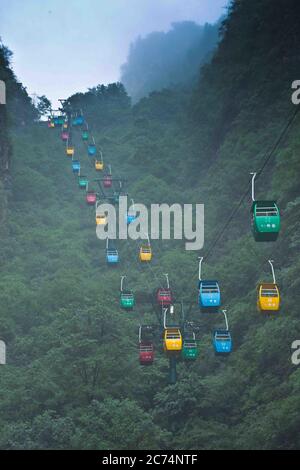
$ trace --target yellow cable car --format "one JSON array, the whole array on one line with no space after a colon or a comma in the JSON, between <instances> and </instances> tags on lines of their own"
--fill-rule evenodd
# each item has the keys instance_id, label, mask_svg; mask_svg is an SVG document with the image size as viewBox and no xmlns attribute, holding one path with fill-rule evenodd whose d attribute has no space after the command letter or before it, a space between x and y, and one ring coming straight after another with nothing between
<instances>
[{"instance_id":1,"label":"yellow cable car","mask_svg":"<svg viewBox=\"0 0 300 470\"><path fill-rule=\"evenodd\" d=\"M98 171L102 171L104 168L104 162L99 160L95 160L95 169Z\"/></svg>"},{"instance_id":2,"label":"yellow cable car","mask_svg":"<svg viewBox=\"0 0 300 470\"><path fill-rule=\"evenodd\" d=\"M260 311L279 311L280 307L280 297L279 290L277 284L272 283L266 284L268 283L263 283L258 285L258 297L257 306Z\"/></svg>"},{"instance_id":3,"label":"yellow cable car","mask_svg":"<svg viewBox=\"0 0 300 470\"><path fill-rule=\"evenodd\" d=\"M166 328L164 334L164 349L166 352L169 351L175 351L180 352L182 349L182 336L179 328Z\"/></svg>"},{"instance_id":4,"label":"yellow cable car","mask_svg":"<svg viewBox=\"0 0 300 470\"><path fill-rule=\"evenodd\" d=\"M258 284L258 291L257 306L260 311L279 311L280 307L280 296L278 286L276 282L275 271L274 272L273 260L268 260L271 267L272 275L273 279L273 283L266 283L266 282Z\"/></svg>"},{"instance_id":5,"label":"yellow cable car","mask_svg":"<svg viewBox=\"0 0 300 470\"><path fill-rule=\"evenodd\" d=\"M106 225L107 223L107 218L105 214L99 214L101 215L96 215L96 225Z\"/></svg>"},{"instance_id":6,"label":"yellow cable car","mask_svg":"<svg viewBox=\"0 0 300 470\"><path fill-rule=\"evenodd\" d=\"M147 233L147 237L148 243L141 245L139 253L139 258L141 262L150 262L152 259L152 250L150 242L149 236Z\"/></svg>"},{"instance_id":7,"label":"yellow cable car","mask_svg":"<svg viewBox=\"0 0 300 470\"><path fill-rule=\"evenodd\" d=\"M139 256L141 262L148 262L152 260L152 250L150 246L148 245L144 245L140 247L140 251Z\"/></svg>"},{"instance_id":8,"label":"yellow cable car","mask_svg":"<svg viewBox=\"0 0 300 470\"><path fill-rule=\"evenodd\" d=\"M66 154L69 156L73 156L75 151L74 147L66 147Z\"/></svg>"},{"instance_id":9,"label":"yellow cable car","mask_svg":"<svg viewBox=\"0 0 300 470\"><path fill-rule=\"evenodd\" d=\"M68 123L65 122L63 125L63 129L68 129Z\"/></svg>"}]
</instances>

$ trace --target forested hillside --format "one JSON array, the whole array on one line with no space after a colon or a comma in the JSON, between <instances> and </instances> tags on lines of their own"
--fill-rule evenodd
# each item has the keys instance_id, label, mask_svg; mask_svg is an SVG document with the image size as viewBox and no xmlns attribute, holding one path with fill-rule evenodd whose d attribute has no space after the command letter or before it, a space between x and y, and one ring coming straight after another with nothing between
<instances>
[{"instance_id":1,"label":"forested hillside","mask_svg":"<svg viewBox=\"0 0 300 470\"><path fill-rule=\"evenodd\" d=\"M150 34L143 38L139 37L132 43L126 63L122 66L121 81L125 86L129 94L135 103L141 98L146 96L151 92L174 86L190 86L194 85L199 74L201 64L208 62L212 55L218 41L219 23L212 25L208 24L200 25L189 21L174 24L169 32L155 32Z\"/></svg>"},{"instance_id":2,"label":"forested hillside","mask_svg":"<svg viewBox=\"0 0 300 470\"><path fill-rule=\"evenodd\" d=\"M2 44L0 39L0 80L5 83L6 91L6 97L7 105L0 105L0 216L1 226L0 230L5 230L6 211L7 207L7 201L11 187L11 173L10 169L11 163L11 140L9 134L9 128L16 127L21 128L32 122L38 116L38 112L33 106L30 99L22 85L18 82L13 72L10 67L10 61L12 54L10 50Z\"/></svg>"},{"instance_id":3,"label":"forested hillside","mask_svg":"<svg viewBox=\"0 0 300 470\"><path fill-rule=\"evenodd\" d=\"M88 207L74 177L58 131L33 120L23 126L13 115L9 130L12 144L11 188L5 225L1 228L0 335L6 340L8 364L0 369L0 449L57 449L296 449L300 447L299 405L300 369L291 364L291 342L300 338L299 305L300 267L299 254L300 196L299 188L300 160L300 113L293 121L278 146L274 146L296 110L291 101L291 83L299 77L300 5L296 0L235 0L222 27L222 40L211 63L203 67L197 88L156 92L132 106L122 84L95 87L87 93L75 95L70 99L74 107L81 107L104 154L104 162L111 162L113 173L128 179L128 192L135 201L147 204L155 202L205 203L205 245L201 253L185 252L182 242L154 241L152 269L138 268L135 242L118 242L121 262L117 269L106 267L104 243L96 238L94 209ZM158 344L154 366L142 368L138 364L137 337L139 321L151 318L153 309L142 302L157 286L157 280L167 271L176 296L187 305L194 300L190 318L199 321L199 359L193 364L179 363L177 385L169 385L167 379L168 362ZM201 314L197 305L197 256L204 255L206 277L219 279L235 348L229 358L215 357L212 346L212 330L222 322L222 316ZM270 156L257 182L257 197L277 199L282 215L282 230L276 243L255 243L250 228L251 197L248 173L259 170ZM281 313L266 315L256 310L256 284L271 277L267 260L273 258L282 297ZM119 305L119 280L126 273L139 301L132 312L121 311ZM93 175L79 137L74 144L86 173ZM30 113L31 105L29 101L24 109ZM248 188L250 194L239 203Z\"/></svg>"}]
</instances>

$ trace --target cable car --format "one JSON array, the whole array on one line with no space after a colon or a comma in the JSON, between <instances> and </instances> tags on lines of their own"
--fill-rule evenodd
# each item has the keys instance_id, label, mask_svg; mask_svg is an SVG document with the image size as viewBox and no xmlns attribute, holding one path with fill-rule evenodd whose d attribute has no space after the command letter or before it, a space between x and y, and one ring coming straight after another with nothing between
<instances>
[{"instance_id":1,"label":"cable car","mask_svg":"<svg viewBox=\"0 0 300 470\"><path fill-rule=\"evenodd\" d=\"M129 225L136 220L137 216L136 218L136 214L135 214L128 212L126 218L127 224Z\"/></svg>"},{"instance_id":2,"label":"cable car","mask_svg":"<svg viewBox=\"0 0 300 470\"><path fill-rule=\"evenodd\" d=\"M53 122L55 127L57 127L61 125L60 122L59 118L57 116L53 118Z\"/></svg>"},{"instance_id":3,"label":"cable car","mask_svg":"<svg viewBox=\"0 0 300 470\"><path fill-rule=\"evenodd\" d=\"M268 283L270 284L264 283L258 285L258 300L257 304L260 311L280 311L280 296L278 287L276 284Z\"/></svg>"},{"instance_id":4,"label":"cable car","mask_svg":"<svg viewBox=\"0 0 300 470\"><path fill-rule=\"evenodd\" d=\"M135 300L134 295L132 291L122 291L120 297L120 305L123 309L127 310L131 310L134 306L135 304Z\"/></svg>"},{"instance_id":5,"label":"cable car","mask_svg":"<svg viewBox=\"0 0 300 470\"><path fill-rule=\"evenodd\" d=\"M66 152L67 156L73 156L75 151L74 147L72 146L67 146L66 148Z\"/></svg>"},{"instance_id":6,"label":"cable car","mask_svg":"<svg viewBox=\"0 0 300 470\"><path fill-rule=\"evenodd\" d=\"M259 242L268 241L276 241L278 237L281 226L280 213L276 201L272 200L256 200L255 195L255 180L257 173L252 173L252 206L251 210L252 214L252 229L255 240Z\"/></svg>"},{"instance_id":7,"label":"cable car","mask_svg":"<svg viewBox=\"0 0 300 470\"><path fill-rule=\"evenodd\" d=\"M149 235L147 234L148 243L146 244L141 245L139 253L139 258L141 262L150 262L152 259L152 250L150 242Z\"/></svg>"},{"instance_id":8,"label":"cable car","mask_svg":"<svg viewBox=\"0 0 300 470\"><path fill-rule=\"evenodd\" d=\"M106 260L108 264L112 264L113 265L118 264L119 260L119 256L118 251L114 246L111 246L111 245L108 238L107 237L106 246Z\"/></svg>"},{"instance_id":9,"label":"cable car","mask_svg":"<svg viewBox=\"0 0 300 470\"><path fill-rule=\"evenodd\" d=\"M219 285L217 281L203 280L201 278L201 273L202 267L203 257L199 257L199 272L198 295L198 304L202 311L211 312L217 312L221 304L221 298Z\"/></svg>"},{"instance_id":10,"label":"cable car","mask_svg":"<svg viewBox=\"0 0 300 470\"><path fill-rule=\"evenodd\" d=\"M276 282L275 273L273 264L273 260L268 260L271 267L272 275L273 279L273 283L269 283L265 282L258 285L257 292L258 296L257 297L257 306L260 311L279 311L280 307L280 297L279 290L278 286Z\"/></svg>"},{"instance_id":11,"label":"cable car","mask_svg":"<svg viewBox=\"0 0 300 470\"><path fill-rule=\"evenodd\" d=\"M88 191L86 195L86 201L88 205L95 205L97 200L97 195L95 191Z\"/></svg>"},{"instance_id":12,"label":"cable car","mask_svg":"<svg viewBox=\"0 0 300 470\"><path fill-rule=\"evenodd\" d=\"M100 157L102 157L98 160L99 159L95 159L95 167L96 171L102 171L104 168L104 164L102 151L100 149Z\"/></svg>"},{"instance_id":13,"label":"cable car","mask_svg":"<svg viewBox=\"0 0 300 470\"><path fill-rule=\"evenodd\" d=\"M64 140L64 142L68 140L69 138L69 133L67 131L63 131L61 134L61 138L63 142Z\"/></svg>"},{"instance_id":14,"label":"cable car","mask_svg":"<svg viewBox=\"0 0 300 470\"><path fill-rule=\"evenodd\" d=\"M87 130L86 130L82 132L82 139L83 141L87 141L89 138L89 134Z\"/></svg>"},{"instance_id":15,"label":"cable car","mask_svg":"<svg viewBox=\"0 0 300 470\"><path fill-rule=\"evenodd\" d=\"M84 124L84 117L82 115L78 115L76 119L77 125L80 126Z\"/></svg>"},{"instance_id":16,"label":"cable car","mask_svg":"<svg viewBox=\"0 0 300 470\"><path fill-rule=\"evenodd\" d=\"M154 360L154 347L152 342L150 341L143 341L139 343L139 359L140 365L146 366L151 365L153 364Z\"/></svg>"},{"instance_id":17,"label":"cable car","mask_svg":"<svg viewBox=\"0 0 300 470\"><path fill-rule=\"evenodd\" d=\"M112 165L108 165L108 174L104 176L103 180L103 184L104 188L111 188L113 183L112 177L111 166ZM101 154L102 156L102 153Z\"/></svg>"},{"instance_id":18,"label":"cable car","mask_svg":"<svg viewBox=\"0 0 300 470\"><path fill-rule=\"evenodd\" d=\"M110 175L106 175L103 180L103 184L104 188L111 188L112 186L112 176Z\"/></svg>"},{"instance_id":19,"label":"cable car","mask_svg":"<svg viewBox=\"0 0 300 470\"><path fill-rule=\"evenodd\" d=\"M94 156L96 155L97 151L96 145L94 144L89 144L88 147L88 155L93 157Z\"/></svg>"},{"instance_id":20,"label":"cable car","mask_svg":"<svg viewBox=\"0 0 300 470\"><path fill-rule=\"evenodd\" d=\"M83 176L79 175L78 180L78 184L80 189L86 189L88 185L88 180L86 176Z\"/></svg>"},{"instance_id":21,"label":"cable car","mask_svg":"<svg viewBox=\"0 0 300 470\"><path fill-rule=\"evenodd\" d=\"M188 361L192 361L197 359L199 351L198 352L198 347L197 342L195 338L195 334L193 333L192 335L188 335L188 336L184 338L183 344L182 355L183 359Z\"/></svg>"},{"instance_id":22,"label":"cable car","mask_svg":"<svg viewBox=\"0 0 300 470\"><path fill-rule=\"evenodd\" d=\"M81 115L77 115L73 120L72 122L73 126L80 126L84 124L84 117Z\"/></svg>"},{"instance_id":23,"label":"cable car","mask_svg":"<svg viewBox=\"0 0 300 470\"><path fill-rule=\"evenodd\" d=\"M254 201L252 207L252 226L254 237L256 241L276 241L278 237L281 223L280 218L280 214L279 209L275 201Z\"/></svg>"},{"instance_id":24,"label":"cable car","mask_svg":"<svg viewBox=\"0 0 300 470\"><path fill-rule=\"evenodd\" d=\"M154 348L152 338L153 331L151 326L140 326L139 329L139 356L140 364L143 365L150 365L153 363L154 359Z\"/></svg>"},{"instance_id":25,"label":"cable car","mask_svg":"<svg viewBox=\"0 0 300 470\"><path fill-rule=\"evenodd\" d=\"M95 160L95 167L96 171L102 171L104 168L104 162L99 160Z\"/></svg>"},{"instance_id":26,"label":"cable car","mask_svg":"<svg viewBox=\"0 0 300 470\"><path fill-rule=\"evenodd\" d=\"M72 163L72 170L74 174L78 174L80 171L80 166L81 168L80 161L78 160L73 160Z\"/></svg>"},{"instance_id":27,"label":"cable car","mask_svg":"<svg viewBox=\"0 0 300 470\"><path fill-rule=\"evenodd\" d=\"M53 119L49 119L48 122L48 128L54 128L55 126L54 120Z\"/></svg>"},{"instance_id":28,"label":"cable car","mask_svg":"<svg viewBox=\"0 0 300 470\"><path fill-rule=\"evenodd\" d=\"M63 129L68 129L68 124L66 121L63 125Z\"/></svg>"},{"instance_id":29,"label":"cable car","mask_svg":"<svg viewBox=\"0 0 300 470\"><path fill-rule=\"evenodd\" d=\"M164 334L164 350L167 351L180 352L182 349L182 336L179 328L166 328Z\"/></svg>"},{"instance_id":30,"label":"cable car","mask_svg":"<svg viewBox=\"0 0 300 470\"><path fill-rule=\"evenodd\" d=\"M96 217L96 225L106 225L107 223L107 218L105 214L97 214Z\"/></svg>"},{"instance_id":31,"label":"cable car","mask_svg":"<svg viewBox=\"0 0 300 470\"><path fill-rule=\"evenodd\" d=\"M121 282L120 293L121 291L120 298L120 307L126 310L130 310L134 307L135 303L135 300L133 292L130 290L123 290L123 283L126 276L122 276L121 278Z\"/></svg>"},{"instance_id":32,"label":"cable car","mask_svg":"<svg viewBox=\"0 0 300 470\"><path fill-rule=\"evenodd\" d=\"M216 355L226 355L231 353L232 351L232 341L230 333L227 329L219 329L214 331L213 336L213 344L215 351Z\"/></svg>"},{"instance_id":33,"label":"cable car","mask_svg":"<svg viewBox=\"0 0 300 470\"><path fill-rule=\"evenodd\" d=\"M151 247L147 245L144 245L140 247L139 258L141 262L150 262L152 259L152 251Z\"/></svg>"},{"instance_id":34,"label":"cable car","mask_svg":"<svg viewBox=\"0 0 300 470\"><path fill-rule=\"evenodd\" d=\"M199 281L199 292L198 301L199 305L203 311L207 311L216 312L221 304L221 298L219 285L217 281L210 281Z\"/></svg>"},{"instance_id":35,"label":"cable car","mask_svg":"<svg viewBox=\"0 0 300 470\"><path fill-rule=\"evenodd\" d=\"M163 306L161 307L166 307L172 304L172 294L170 289L159 288L157 291L156 298L158 305Z\"/></svg>"},{"instance_id":36,"label":"cable car","mask_svg":"<svg viewBox=\"0 0 300 470\"><path fill-rule=\"evenodd\" d=\"M158 288L156 292L156 300L158 305L162 307L167 307L171 305L172 303L172 294L169 283L169 279L168 274L163 275L166 277L167 281L167 287L165 288Z\"/></svg>"},{"instance_id":37,"label":"cable car","mask_svg":"<svg viewBox=\"0 0 300 470\"><path fill-rule=\"evenodd\" d=\"M127 225L129 225L136 220L137 216L135 208L134 201L135 200L131 199L131 206L128 211L126 215L126 221Z\"/></svg>"},{"instance_id":38,"label":"cable car","mask_svg":"<svg viewBox=\"0 0 300 470\"><path fill-rule=\"evenodd\" d=\"M62 126L65 122L65 117L63 116L59 116L58 115L57 120L58 125Z\"/></svg>"},{"instance_id":39,"label":"cable car","mask_svg":"<svg viewBox=\"0 0 300 470\"><path fill-rule=\"evenodd\" d=\"M108 264L118 264L119 262L119 256L118 252L116 248L107 248L106 253L106 259Z\"/></svg>"}]
</instances>

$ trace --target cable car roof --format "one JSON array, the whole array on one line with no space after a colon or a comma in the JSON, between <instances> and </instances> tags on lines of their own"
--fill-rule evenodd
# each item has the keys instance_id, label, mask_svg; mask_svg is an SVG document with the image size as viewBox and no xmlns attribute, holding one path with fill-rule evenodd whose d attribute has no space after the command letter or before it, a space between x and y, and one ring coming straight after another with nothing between
<instances>
[{"instance_id":1,"label":"cable car roof","mask_svg":"<svg viewBox=\"0 0 300 470\"><path fill-rule=\"evenodd\" d=\"M219 330L215 330L214 335L215 339L218 340L231 340L231 336L229 331L224 329L217 329Z\"/></svg>"}]
</instances>

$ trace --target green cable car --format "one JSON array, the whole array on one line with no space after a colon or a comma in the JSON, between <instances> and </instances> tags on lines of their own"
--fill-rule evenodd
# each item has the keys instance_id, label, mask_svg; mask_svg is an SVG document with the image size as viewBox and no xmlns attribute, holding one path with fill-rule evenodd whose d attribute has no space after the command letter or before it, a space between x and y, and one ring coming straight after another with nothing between
<instances>
[{"instance_id":1,"label":"green cable car","mask_svg":"<svg viewBox=\"0 0 300 470\"><path fill-rule=\"evenodd\" d=\"M133 292L129 290L123 290L123 283L126 276L122 276L121 279L121 287L120 292L121 290L120 297L120 306L125 310L132 310L135 304L135 300Z\"/></svg>"},{"instance_id":2,"label":"green cable car","mask_svg":"<svg viewBox=\"0 0 300 470\"><path fill-rule=\"evenodd\" d=\"M58 116L57 119L57 121L59 125L63 125L65 122L65 117L61 115L62 116Z\"/></svg>"},{"instance_id":3,"label":"green cable car","mask_svg":"<svg viewBox=\"0 0 300 470\"><path fill-rule=\"evenodd\" d=\"M198 352L198 347L197 342L195 338L195 334L193 333L192 337L188 337L184 339L183 343L182 356L184 360L188 361L192 361L197 359L199 351Z\"/></svg>"},{"instance_id":4,"label":"green cable car","mask_svg":"<svg viewBox=\"0 0 300 470\"><path fill-rule=\"evenodd\" d=\"M254 185L255 183L256 173L252 173L252 201L253 201L251 210L252 214L252 228L254 237L256 241L275 241L278 237L281 225L279 208L274 200L255 200L255 189Z\"/></svg>"},{"instance_id":5,"label":"green cable car","mask_svg":"<svg viewBox=\"0 0 300 470\"><path fill-rule=\"evenodd\" d=\"M255 240L258 241L275 241L278 237L280 229L280 216L279 209L275 201L254 201L252 207L252 228Z\"/></svg>"},{"instance_id":6,"label":"green cable car","mask_svg":"<svg viewBox=\"0 0 300 470\"><path fill-rule=\"evenodd\" d=\"M79 175L78 178L78 184L80 189L87 189L88 183L88 178L85 176Z\"/></svg>"},{"instance_id":7,"label":"green cable car","mask_svg":"<svg viewBox=\"0 0 300 470\"><path fill-rule=\"evenodd\" d=\"M88 141L89 139L89 134L87 130L86 130L82 132L82 140L84 141Z\"/></svg>"},{"instance_id":8,"label":"green cable car","mask_svg":"<svg viewBox=\"0 0 300 470\"><path fill-rule=\"evenodd\" d=\"M121 293L120 302L120 304L123 309L129 310L133 309L133 308L135 304L134 294L130 291L125 291Z\"/></svg>"}]
</instances>

